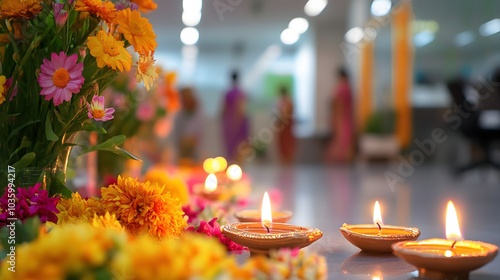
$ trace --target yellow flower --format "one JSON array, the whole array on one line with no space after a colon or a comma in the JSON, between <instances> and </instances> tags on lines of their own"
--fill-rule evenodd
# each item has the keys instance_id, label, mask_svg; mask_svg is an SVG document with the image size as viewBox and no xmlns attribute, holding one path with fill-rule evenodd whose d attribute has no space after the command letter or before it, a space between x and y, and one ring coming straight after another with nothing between
<instances>
[{"instance_id":1,"label":"yellow flower","mask_svg":"<svg viewBox=\"0 0 500 280\"><path fill-rule=\"evenodd\" d=\"M114 5L111 1L107 1L103 2L100 0L77 0L75 8L76 11L87 12L98 17L105 21L109 23L113 22L114 18L116 17L116 9Z\"/></svg>"},{"instance_id":2,"label":"yellow flower","mask_svg":"<svg viewBox=\"0 0 500 280\"><path fill-rule=\"evenodd\" d=\"M182 179L178 178L172 178L167 175L167 173L157 168L155 168L148 171L144 176L144 181L148 181L152 183L156 183L160 186L164 186L164 192L170 192L172 197L177 197L182 205L188 203L189 199L188 187Z\"/></svg>"},{"instance_id":3,"label":"yellow flower","mask_svg":"<svg viewBox=\"0 0 500 280\"><path fill-rule=\"evenodd\" d=\"M152 26L147 19L142 17L138 11L132 11L128 8L118 12L115 22L119 24L118 31L124 35L124 36L130 43L139 54L147 54L155 50L157 43L155 39L156 37Z\"/></svg>"},{"instance_id":4,"label":"yellow flower","mask_svg":"<svg viewBox=\"0 0 500 280\"><path fill-rule=\"evenodd\" d=\"M101 202L106 212L115 214L119 222L125 227L127 231L134 235L149 234L158 238L169 237L177 237L181 235L187 226L179 199L171 196L169 192L165 193L164 188L159 186L156 183L152 184L148 182L142 183L134 179L118 177L118 183L101 189L102 198Z\"/></svg>"},{"instance_id":5,"label":"yellow flower","mask_svg":"<svg viewBox=\"0 0 500 280\"><path fill-rule=\"evenodd\" d=\"M104 215L104 211L98 199L93 197L88 199L83 199L79 193L73 193L71 198L65 199L61 199L57 206L59 213L57 214L58 218L58 225L68 224L72 224L84 222L92 222L95 215Z\"/></svg>"},{"instance_id":6,"label":"yellow flower","mask_svg":"<svg viewBox=\"0 0 500 280\"><path fill-rule=\"evenodd\" d=\"M114 69L119 69L120 73L124 70L129 71L131 67L132 61L132 56L128 53L124 47L124 41L117 41L113 36L108 34L101 29L97 34L97 36L93 36L89 37L87 45L90 50L90 54L96 58L98 67L102 68L106 65Z\"/></svg>"},{"instance_id":7,"label":"yellow flower","mask_svg":"<svg viewBox=\"0 0 500 280\"><path fill-rule=\"evenodd\" d=\"M3 18L24 19L30 19L34 17L40 13L42 9L41 0L2 0L0 3L0 18L5 19Z\"/></svg>"},{"instance_id":8,"label":"yellow flower","mask_svg":"<svg viewBox=\"0 0 500 280\"><path fill-rule=\"evenodd\" d=\"M171 240L156 241L148 237L137 238L127 245L118 255L113 265L114 271L118 271L136 280L163 279L215 279L225 273L226 267L233 266L236 262L232 256L228 256L224 247L216 240L200 235L186 234L181 239Z\"/></svg>"},{"instance_id":9,"label":"yellow flower","mask_svg":"<svg viewBox=\"0 0 500 280\"><path fill-rule=\"evenodd\" d=\"M0 77L0 104L2 104L6 99L6 93L4 85L6 81L6 77L2 75Z\"/></svg>"},{"instance_id":10,"label":"yellow flower","mask_svg":"<svg viewBox=\"0 0 500 280\"><path fill-rule=\"evenodd\" d=\"M152 0L131 0L131 2L133 2L137 4L139 8L142 12L147 12L152 11L157 9L157 4Z\"/></svg>"},{"instance_id":11,"label":"yellow flower","mask_svg":"<svg viewBox=\"0 0 500 280\"><path fill-rule=\"evenodd\" d=\"M110 229L95 228L88 224L80 224L78 225L69 225L53 228L49 233L41 235L34 241L17 245L16 249L16 272L13 273L7 269L10 266L6 260L1 261L0 279L6 280L15 279L67 279L69 275L79 275L78 279L87 279L94 270L106 266L110 266L112 259L111 251L115 248L123 246L127 240L126 234Z\"/></svg>"},{"instance_id":12,"label":"yellow flower","mask_svg":"<svg viewBox=\"0 0 500 280\"><path fill-rule=\"evenodd\" d=\"M120 232L123 232L124 230L123 226L120 224L115 215L110 215L107 211L104 216L99 216L95 215L92 221L92 226L98 228L105 228L114 229Z\"/></svg>"},{"instance_id":13,"label":"yellow flower","mask_svg":"<svg viewBox=\"0 0 500 280\"><path fill-rule=\"evenodd\" d=\"M149 91L153 85L154 81L158 78L158 74L154 65L155 60L154 59L151 53L147 54L149 55L140 55L139 59L137 63L137 67L136 76L137 82L143 82L146 89Z\"/></svg>"}]
</instances>

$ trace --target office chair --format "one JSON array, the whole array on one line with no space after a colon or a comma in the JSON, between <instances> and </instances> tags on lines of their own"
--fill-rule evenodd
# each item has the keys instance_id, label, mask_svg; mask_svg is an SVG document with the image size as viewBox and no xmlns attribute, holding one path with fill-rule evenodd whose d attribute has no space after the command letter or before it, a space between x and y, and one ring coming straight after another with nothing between
<instances>
[{"instance_id":1,"label":"office chair","mask_svg":"<svg viewBox=\"0 0 500 280\"><path fill-rule=\"evenodd\" d=\"M463 166L458 167L454 170L456 175L460 175L467 171L481 167L485 167L489 166L494 168L500 170L500 163L495 161L492 156L493 154L493 146L494 142L500 140L500 67L495 73L487 84L478 84L474 86L481 98L478 97L477 104L467 99L465 92L468 85L466 81L462 79L456 79L448 82L447 86L453 100L453 104L461 109L465 113L461 116L461 123L458 128L462 133L466 137L481 150L483 157L475 160Z\"/></svg>"}]
</instances>

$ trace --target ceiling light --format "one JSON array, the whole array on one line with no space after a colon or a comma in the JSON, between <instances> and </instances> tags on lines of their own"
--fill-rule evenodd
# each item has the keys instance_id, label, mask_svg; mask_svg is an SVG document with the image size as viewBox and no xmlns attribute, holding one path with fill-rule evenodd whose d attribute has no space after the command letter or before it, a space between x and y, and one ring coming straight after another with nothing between
<instances>
[{"instance_id":1,"label":"ceiling light","mask_svg":"<svg viewBox=\"0 0 500 280\"><path fill-rule=\"evenodd\" d=\"M202 0L183 0L183 7L184 11L200 11L201 13L202 7Z\"/></svg>"},{"instance_id":2,"label":"ceiling light","mask_svg":"<svg viewBox=\"0 0 500 280\"><path fill-rule=\"evenodd\" d=\"M364 36L363 31L360 27L354 27L347 31L345 35L345 39L348 43L355 44L359 42L363 37Z\"/></svg>"},{"instance_id":3,"label":"ceiling light","mask_svg":"<svg viewBox=\"0 0 500 280\"><path fill-rule=\"evenodd\" d=\"M292 19L289 24L289 29L290 29L297 33L297 34L301 34L305 32L309 28L309 24L307 20L303 18L300 17Z\"/></svg>"},{"instance_id":4,"label":"ceiling light","mask_svg":"<svg viewBox=\"0 0 500 280\"><path fill-rule=\"evenodd\" d=\"M188 45L192 45L196 44L199 38L199 33L197 29L193 27L186 27L181 31L180 36L180 38L183 44Z\"/></svg>"},{"instance_id":5,"label":"ceiling light","mask_svg":"<svg viewBox=\"0 0 500 280\"><path fill-rule=\"evenodd\" d=\"M299 35L291 29L287 28L282 32L280 37L282 42L287 45L291 45L297 42L299 38Z\"/></svg>"},{"instance_id":6,"label":"ceiling light","mask_svg":"<svg viewBox=\"0 0 500 280\"><path fill-rule=\"evenodd\" d=\"M500 18L496 18L485 23L480 26L479 31L482 36L489 36L494 34L500 32Z\"/></svg>"},{"instance_id":7,"label":"ceiling light","mask_svg":"<svg viewBox=\"0 0 500 280\"><path fill-rule=\"evenodd\" d=\"M473 42L474 38L474 36L472 32L468 31L465 31L458 34L454 37L454 43L457 47L461 47L469 44Z\"/></svg>"},{"instance_id":8,"label":"ceiling light","mask_svg":"<svg viewBox=\"0 0 500 280\"><path fill-rule=\"evenodd\" d=\"M191 26L192 27L198 25L201 19L201 12L199 11L184 11L182 15L182 19L183 23L187 26Z\"/></svg>"},{"instance_id":9,"label":"ceiling light","mask_svg":"<svg viewBox=\"0 0 500 280\"><path fill-rule=\"evenodd\" d=\"M422 47L431 43L435 38L435 34L431 32L427 31L423 31L416 34L413 39L414 45L417 47Z\"/></svg>"},{"instance_id":10,"label":"ceiling light","mask_svg":"<svg viewBox=\"0 0 500 280\"><path fill-rule=\"evenodd\" d=\"M371 12L373 16L375 16L379 17L384 16L389 13L389 12L391 8L391 1L389 0L374 0L372 3L371 8Z\"/></svg>"},{"instance_id":11,"label":"ceiling light","mask_svg":"<svg viewBox=\"0 0 500 280\"><path fill-rule=\"evenodd\" d=\"M309 0L306 4L304 10L307 15L313 17L319 15L324 9L327 6L328 2L327 0Z\"/></svg>"}]
</instances>

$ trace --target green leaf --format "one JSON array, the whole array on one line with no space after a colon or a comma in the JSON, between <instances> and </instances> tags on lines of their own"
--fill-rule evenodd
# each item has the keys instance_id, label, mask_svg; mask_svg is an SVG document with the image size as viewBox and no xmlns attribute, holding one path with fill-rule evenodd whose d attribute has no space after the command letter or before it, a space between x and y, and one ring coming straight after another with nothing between
<instances>
[{"instance_id":1,"label":"green leaf","mask_svg":"<svg viewBox=\"0 0 500 280\"><path fill-rule=\"evenodd\" d=\"M90 147L84 147L81 154L84 154L89 152L98 151L106 151L111 152L129 159L140 160L139 158L131 154L123 149L117 146L123 144L126 139L127 138L123 135L117 135L100 144Z\"/></svg>"},{"instance_id":2,"label":"green leaf","mask_svg":"<svg viewBox=\"0 0 500 280\"><path fill-rule=\"evenodd\" d=\"M36 157L36 155L34 152L30 152L30 153L25 154L21 159L12 165L13 167L17 169L24 168L28 166L33 162Z\"/></svg>"},{"instance_id":3,"label":"green leaf","mask_svg":"<svg viewBox=\"0 0 500 280\"><path fill-rule=\"evenodd\" d=\"M107 133L106 129L105 129L101 126L96 126L95 124L91 123L86 123L88 124L84 124L79 130L92 131L99 132L97 133L105 134Z\"/></svg>"},{"instance_id":4,"label":"green leaf","mask_svg":"<svg viewBox=\"0 0 500 280\"><path fill-rule=\"evenodd\" d=\"M66 187L66 186L62 179L58 176L55 176L51 178L51 180L49 188L49 196L53 196L59 194L60 194L65 198L70 198L72 193L72 191Z\"/></svg>"},{"instance_id":5,"label":"green leaf","mask_svg":"<svg viewBox=\"0 0 500 280\"><path fill-rule=\"evenodd\" d=\"M12 152L9 159L11 159L23 148L30 147L31 145L31 141L28 140L26 136L25 135L22 139L21 144L13 153Z\"/></svg>"},{"instance_id":6,"label":"green leaf","mask_svg":"<svg viewBox=\"0 0 500 280\"><path fill-rule=\"evenodd\" d=\"M33 120L35 121L30 121L21 125L15 129L10 132L8 137L7 139L9 140L21 130L26 127L30 125L41 121L39 120Z\"/></svg>"},{"instance_id":7,"label":"green leaf","mask_svg":"<svg viewBox=\"0 0 500 280\"><path fill-rule=\"evenodd\" d=\"M50 141L54 141L54 142L59 140L59 138L54 132L52 128L52 114L49 112L47 115L45 123L45 129L46 139Z\"/></svg>"}]
</instances>

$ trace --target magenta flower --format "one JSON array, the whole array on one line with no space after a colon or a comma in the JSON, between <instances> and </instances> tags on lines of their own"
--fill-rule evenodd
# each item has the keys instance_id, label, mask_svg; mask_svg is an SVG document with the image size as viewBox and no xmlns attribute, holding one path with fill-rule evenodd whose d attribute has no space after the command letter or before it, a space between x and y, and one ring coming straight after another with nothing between
<instances>
[{"instance_id":1,"label":"magenta flower","mask_svg":"<svg viewBox=\"0 0 500 280\"><path fill-rule=\"evenodd\" d=\"M77 63L78 56L74 54L68 57L63 51L58 54L54 53L51 54L51 60L43 59L43 63L40 68L41 70L38 81L42 89L40 95L45 96L45 100L52 100L55 106L61 105L64 101L70 101L72 94L75 94L79 92L84 81L84 77L82 75L83 67L83 63Z\"/></svg>"},{"instance_id":2,"label":"magenta flower","mask_svg":"<svg viewBox=\"0 0 500 280\"><path fill-rule=\"evenodd\" d=\"M216 222L217 218L214 218L207 223L206 221L202 221L197 229L194 227L188 227L187 231L200 233L205 235L211 237L218 239L227 249L229 251L240 253L244 251L248 251L248 248L240 245L234 242L230 239L223 235L220 230L220 225Z\"/></svg>"},{"instance_id":3,"label":"magenta flower","mask_svg":"<svg viewBox=\"0 0 500 280\"><path fill-rule=\"evenodd\" d=\"M16 188L14 212L9 210L9 193L7 190L0 199L0 227L6 226L10 221L6 218L16 218L22 221L30 217L39 216L41 222L46 222L48 221L56 223L57 219L56 213L60 212L55 208L60 198L49 198L47 190L40 189L41 184L38 183L32 187L26 188Z\"/></svg>"},{"instance_id":4,"label":"magenta flower","mask_svg":"<svg viewBox=\"0 0 500 280\"><path fill-rule=\"evenodd\" d=\"M53 6L53 11L56 24L58 27L62 27L65 24L68 17L68 15L67 11L62 8L64 8L64 4L62 3L54 3Z\"/></svg>"},{"instance_id":5,"label":"magenta flower","mask_svg":"<svg viewBox=\"0 0 500 280\"><path fill-rule=\"evenodd\" d=\"M115 112L115 108L105 108L105 101L103 96L99 96L95 95L94 94L91 105L87 103L88 113L88 117L97 121L106 121L110 120L114 118L112 114Z\"/></svg>"}]
</instances>

